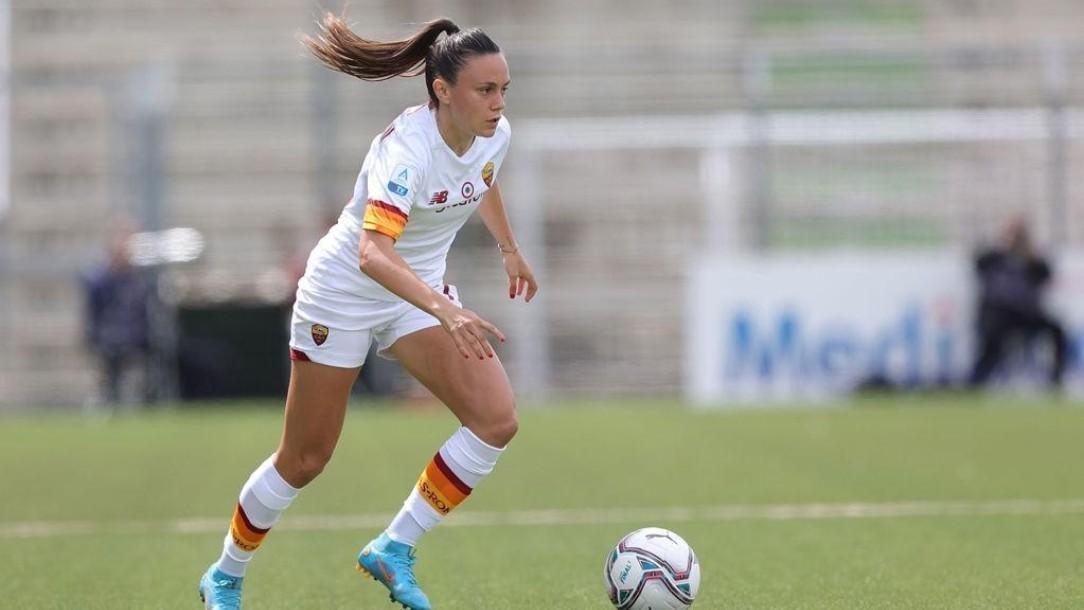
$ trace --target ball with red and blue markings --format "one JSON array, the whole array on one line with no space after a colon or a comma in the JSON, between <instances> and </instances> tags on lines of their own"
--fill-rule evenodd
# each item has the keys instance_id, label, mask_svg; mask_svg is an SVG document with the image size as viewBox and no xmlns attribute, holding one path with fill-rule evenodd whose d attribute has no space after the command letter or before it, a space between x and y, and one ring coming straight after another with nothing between
<instances>
[{"instance_id":1,"label":"ball with red and blue markings","mask_svg":"<svg viewBox=\"0 0 1084 610\"><path fill-rule=\"evenodd\" d=\"M700 567L694 551L688 543L674 532L662 528L650 527L634 531L622 538L608 556L604 568L604 580L611 601L618 610L678 610L690 607L698 593L700 581Z\"/></svg>"}]
</instances>

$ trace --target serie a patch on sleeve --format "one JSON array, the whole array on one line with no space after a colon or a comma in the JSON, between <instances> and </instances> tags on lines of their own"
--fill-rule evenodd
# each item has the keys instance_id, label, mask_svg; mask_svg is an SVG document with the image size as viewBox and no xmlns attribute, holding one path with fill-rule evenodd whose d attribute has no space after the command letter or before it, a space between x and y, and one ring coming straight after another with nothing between
<instances>
[{"instance_id":1,"label":"serie a patch on sleeve","mask_svg":"<svg viewBox=\"0 0 1084 610\"><path fill-rule=\"evenodd\" d=\"M401 164L396 166L387 185L389 191L399 196L407 196L409 192L410 176L411 169Z\"/></svg>"}]
</instances>

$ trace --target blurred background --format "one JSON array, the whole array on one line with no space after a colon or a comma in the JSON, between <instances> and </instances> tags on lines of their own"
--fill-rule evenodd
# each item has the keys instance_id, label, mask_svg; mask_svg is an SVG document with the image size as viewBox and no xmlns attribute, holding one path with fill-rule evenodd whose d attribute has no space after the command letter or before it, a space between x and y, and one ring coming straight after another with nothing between
<instances>
[{"instance_id":1,"label":"blurred background","mask_svg":"<svg viewBox=\"0 0 1084 610\"><path fill-rule=\"evenodd\" d=\"M509 303L494 242L477 219L464 227L452 251L448 276L467 304L510 335L502 355L518 392L534 400L574 395L680 397L706 405L821 399L855 391L982 388L988 391L1045 391L1060 365L1063 392L1079 392L1084 383L1080 354L1084 343L1084 112L1084 5L1067 0L852 0L517 2L486 0L353 0L346 13L358 33L375 39L405 38L419 22L441 15L484 28L502 45L514 77L507 113L513 125L513 149L500 179L520 242L542 279L542 292L533 304ZM346 203L368 144L404 107L426 99L420 78L366 84L320 68L297 43L323 10L344 10L339 1L251 0L5 0L0 3L0 67L6 73L0 103L0 409L284 394L286 375L286 316L306 255ZM410 395L415 391L394 365L378 363L362 379L361 392ZM983 303L1004 293L1026 305L1000 325L994 341ZM976 254L1008 241L1017 263L976 272ZM1034 269L1043 257L1052 269L1048 282ZM1014 289L1013 268L1035 282Z\"/></svg>"}]
</instances>

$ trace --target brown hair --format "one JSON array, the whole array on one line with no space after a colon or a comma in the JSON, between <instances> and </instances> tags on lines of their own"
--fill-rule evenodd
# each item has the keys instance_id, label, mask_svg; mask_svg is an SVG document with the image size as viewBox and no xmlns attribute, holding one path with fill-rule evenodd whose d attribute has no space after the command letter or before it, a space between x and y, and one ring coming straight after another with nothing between
<instances>
[{"instance_id":1,"label":"brown hair","mask_svg":"<svg viewBox=\"0 0 1084 610\"><path fill-rule=\"evenodd\" d=\"M359 36L349 28L341 17L328 12L318 26L320 31L316 37L304 36L302 41L315 57L331 69L368 81L386 80L398 76L416 76L424 73L430 100L435 104L439 103L433 91L433 81L439 76L454 84L460 70L470 56L500 52L499 47L480 28L463 31L451 20L443 18L427 22L413 36L402 40L387 42L369 40ZM438 41L441 33L448 35Z\"/></svg>"}]
</instances>

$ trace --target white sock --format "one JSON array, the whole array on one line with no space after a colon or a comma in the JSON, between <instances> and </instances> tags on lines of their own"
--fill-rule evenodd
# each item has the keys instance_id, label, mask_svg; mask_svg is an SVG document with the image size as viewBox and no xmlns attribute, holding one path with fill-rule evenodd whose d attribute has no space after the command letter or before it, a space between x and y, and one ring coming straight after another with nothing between
<instances>
[{"instance_id":1,"label":"white sock","mask_svg":"<svg viewBox=\"0 0 1084 610\"><path fill-rule=\"evenodd\" d=\"M231 576L243 577L249 562L268 531L276 522L300 491L287 483L274 467L274 454L254 471L243 487L231 523L224 540L222 553L218 562L218 569Z\"/></svg>"},{"instance_id":2,"label":"white sock","mask_svg":"<svg viewBox=\"0 0 1084 610\"><path fill-rule=\"evenodd\" d=\"M423 471L415 487L385 532L394 541L414 546L421 535L433 528L453 509L465 500L481 480L491 472L504 449L490 446L465 427L460 427L444 444Z\"/></svg>"}]
</instances>

